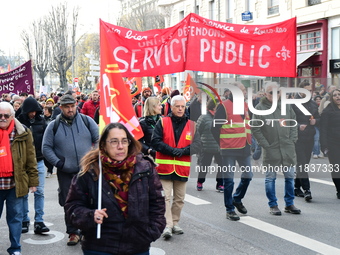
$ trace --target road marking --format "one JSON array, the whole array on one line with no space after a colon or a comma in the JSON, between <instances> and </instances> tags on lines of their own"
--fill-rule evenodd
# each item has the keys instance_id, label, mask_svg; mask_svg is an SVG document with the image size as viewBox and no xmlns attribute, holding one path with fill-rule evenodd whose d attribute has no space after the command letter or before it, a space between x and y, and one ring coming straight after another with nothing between
<instances>
[{"instance_id":1,"label":"road marking","mask_svg":"<svg viewBox=\"0 0 340 255\"><path fill-rule=\"evenodd\" d=\"M314 251L325 255L329 255L340 254L340 249L323 243L296 233L276 226L254 218L249 216L243 216L239 222L257 229L286 240L293 243Z\"/></svg>"},{"instance_id":2,"label":"road marking","mask_svg":"<svg viewBox=\"0 0 340 255\"><path fill-rule=\"evenodd\" d=\"M330 181L326 181L321 179L309 178L309 180L315 182L328 185L334 186L334 183Z\"/></svg>"},{"instance_id":3,"label":"road marking","mask_svg":"<svg viewBox=\"0 0 340 255\"><path fill-rule=\"evenodd\" d=\"M212 203L205 200L192 196L188 194L186 194L185 197L185 201L195 205L199 205L210 204Z\"/></svg>"},{"instance_id":4,"label":"road marking","mask_svg":"<svg viewBox=\"0 0 340 255\"><path fill-rule=\"evenodd\" d=\"M151 247L150 250L150 255L164 255L167 253L162 249L154 247Z\"/></svg>"},{"instance_id":5,"label":"road marking","mask_svg":"<svg viewBox=\"0 0 340 255\"><path fill-rule=\"evenodd\" d=\"M41 235L34 235L37 236L53 236L54 234L54 237L50 239L46 240L35 240L30 238L26 239L23 240L23 242L31 244L40 245L42 245L54 243L62 240L65 236L64 234L58 231L50 231L46 233ZM32 230L27 233L29 234L34 234L33 230Z\"/></svg>"}]
</instances>

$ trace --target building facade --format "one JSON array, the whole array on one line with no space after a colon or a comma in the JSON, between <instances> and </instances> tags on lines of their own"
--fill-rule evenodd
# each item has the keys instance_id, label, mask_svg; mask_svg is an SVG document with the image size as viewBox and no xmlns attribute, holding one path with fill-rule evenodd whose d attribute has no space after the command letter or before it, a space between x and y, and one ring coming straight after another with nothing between
<instances>
[{"instance_id":1,"label":"building facade","mask_svg":"<svg viewBox=\"0 0 340 255\"><path fill-rule=\"evenodd\" d=\"M217 21L241 24L267 24L280 22L297 16L297 78L293 79L281 77L253 77L229 74L204 74L199 72L194 75L197 80L200 76L210 78L214 77L222 83L224 78L229 78L241 80L243 79L247 85L254 87L255 91L261 88L264 81L269 80L275 80L284 86L296 86L301 80L306 79L310 80L317 91L321 84L326 87L332 84L339 86L340 72L340 0L220 0L160 0L157 5L163 10L171 13L170 17L165 21L166 27L172 26L176 24L190 13L195 13L203 17ZM168 77L167 83L171 83L172 87L180 88L185 80L186 74L173 74ZM243 20L246 15L248 20Z\"/></svg>"}]
</instances>

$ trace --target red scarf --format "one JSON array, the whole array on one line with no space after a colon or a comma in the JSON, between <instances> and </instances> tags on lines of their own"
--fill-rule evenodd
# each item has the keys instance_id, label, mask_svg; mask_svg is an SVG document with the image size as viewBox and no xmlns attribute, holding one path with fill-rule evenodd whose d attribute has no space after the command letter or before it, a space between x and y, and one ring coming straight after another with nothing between
<instances>
[{"instance_id":1,"label":"red scarf","mask_svg":"<svg viewBox=\"0 0 340 255\"><path fill-rule=\"evenodd\" d=\"M6 130L2 129L0 129L0 178L3 177L9 177L13 176L13 163L11 151L10 141L9 136L13 130L14 126L14 120L12 120L9 126Z\"/></svg>"},{"instance_id":2,"label":"red scarf","mask_svg":"<svg viewBox=\"0 0 340 255\"><path fill-rule=\"evenodd\" d=\"M114 191L114 195L122 211L125 218L127 217L128 213L128 195L129 185L136 161L136 156L132 156L122 161L116 161L109 158L106 154L101 154L101 158L103 166L103 175L105 179L110 185Z\"/></svg>"}]
</instances>

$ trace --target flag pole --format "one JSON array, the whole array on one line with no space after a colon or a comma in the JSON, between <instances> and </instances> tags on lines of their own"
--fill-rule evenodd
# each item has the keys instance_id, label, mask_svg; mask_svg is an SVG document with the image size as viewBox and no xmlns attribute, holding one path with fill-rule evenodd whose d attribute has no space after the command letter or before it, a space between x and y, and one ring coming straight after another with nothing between
<instances>
[{"instance_id":1,"label":"flag pole","mask_svg":"<svg viewBox=\"0 0 340 255\"><path fill-rule=\"evenodd\" d=\"M98 161L99 166L98 183L98 210L101 210L102 208L102 165L100 155L100 151L99 154L99 163ZM100 239L101 237L101 224L97 224L97 239Z\"/></svg>"}]
</instances>

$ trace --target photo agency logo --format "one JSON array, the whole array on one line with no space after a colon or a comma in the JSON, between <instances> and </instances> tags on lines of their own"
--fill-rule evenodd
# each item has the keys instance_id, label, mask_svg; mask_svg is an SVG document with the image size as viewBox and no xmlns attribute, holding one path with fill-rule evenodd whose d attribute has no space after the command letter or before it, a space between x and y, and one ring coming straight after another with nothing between
<instances>
[{"instance_id":1,"label":"photo agency logo","mask_svg":"<svg viewBox=\"0 0 340 255\"><path fill-rule=\"evenodd\" d=\"M247 102L249 111L254 115L261 116L268 116L275 112L279 106L280 108L280 114L284 117L287 113L287 105L295 105L300 111L308 117L312 114L302 105L309 101L312 95L310 91L304 88L286 87L280 87L272 86L272 104L270 108L266 110L257 110L253 104L253 98L256 93L254 93L251 87L246 88L246 93L240 88L231 83L228 84L219 85L224 91L228 89L232 95L233 104L233 108L232 110L234 115L245 115L245 107L244 102ZM201 114L207 114L207 101L211 98L217 103L222 104L222 100L215 88L203 82L198 82L198 87L201 91L198 97L201 102ZM259 127L265 125L265 124L273 126L276 121L282 126L287 127L294 127L298 125L297 121L294 119L274 119L270 118L266 119L253 119L249 120L244 120L244 125L248 124L251 127ZM232 125L239 125L243 123L236 123L231 120L217 118L213 120L213 126L229 124ZM304 97L294 98L288 98L288 95L293 95L300 94L300 95L304 94Z\"/></svg>"}]
</instances>

